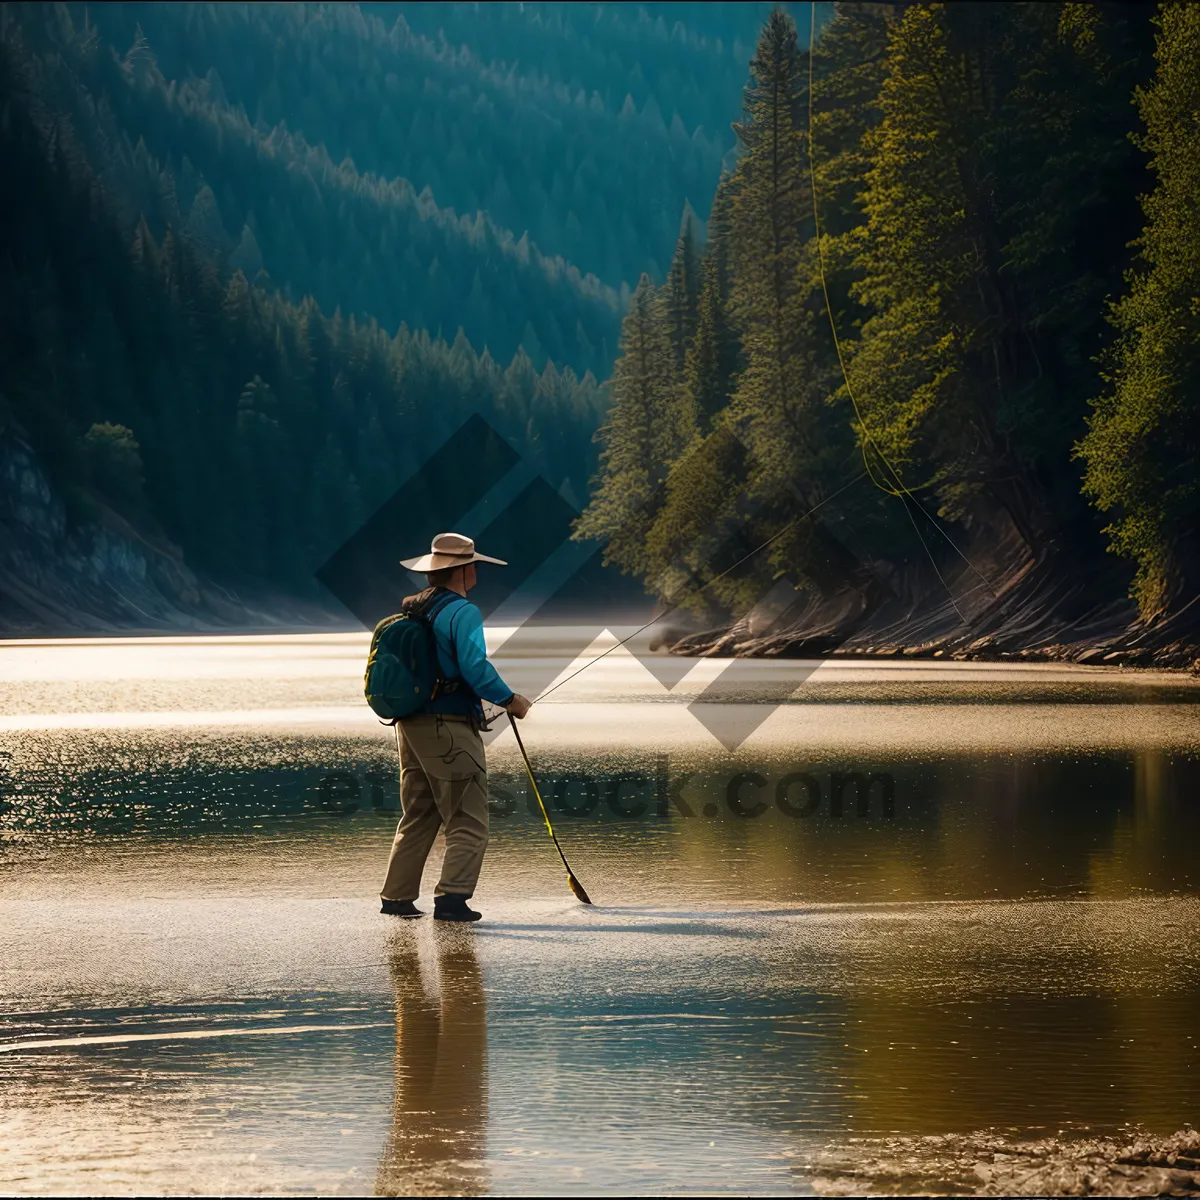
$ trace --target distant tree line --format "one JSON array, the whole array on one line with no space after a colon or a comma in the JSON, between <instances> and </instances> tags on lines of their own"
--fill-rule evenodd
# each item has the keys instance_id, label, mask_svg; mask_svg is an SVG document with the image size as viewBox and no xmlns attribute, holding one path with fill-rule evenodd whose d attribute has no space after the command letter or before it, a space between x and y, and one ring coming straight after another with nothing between
<instances>
[{"instance_id":1,"label":"distant tree line","mask_svg":"<svg viewBox=\"0 0 1200 1200\"><path fill-rule=\"evenodd\" d=\"M732 144L729 128L758 33L772 6L770 1L612 4L562 2L477 4L469 0L432 5L415 2L364 4L359 6L391 27L399 16L412 32L434 44L469 52L494 70L508 70L513 63L524 86L573 100L581 89L589 99L594 92L609 113L620 113L628 96L639 113L653 101L669 126L677 115L690 134L698 126Z\"/></svg>"},{"instance_id":2,"label":"distant tree line","mask_svg":"<svg viewBox=\"0 0 1200 1200\"><path fill-rule=\"evenodd\" d=\"M417 194L429 187L437 204L473 219L478 210L519 239L525 232L543 253L561 258L615 288L645 272L661 280L684 200L710 196L733 140L728 124L746 73L746 53L768 6L680 6L671 22L619 5L386 5L270 4L72 4L77 24L87 18L105 41L124 55L141 37L166 81L204 80L209 95L238 111L263 137L280 128L382 180L406 179ZM746 44L704 36L692 27L709 21L741 32ZM222 179L208 178L220 201Z\"/></svg>"},{"instance_id":3,"label":"distant tree line","mask_svg":"<svg viewBox=\"0 0 1200 1200\"><path fill-rule=\"evenodd\" d=\"M591 440L606 398L593 377L547 362L539 371L521 349L506 364L476 351L462 332L449 343L405 326L389 332L374 321L326 313L310 296L297 303L248 279L242 269L224 270L188 228L154 233L144 218L128 233L118 211L129 204L92 164L91 130L80 130L75 103L58 104L44 77L59 75L27 43L11 10L0 13L0 145L7 179L0 200L0 427L14 426L29 440L78 519L110 507L138 528L173 538L193 566L223 581L257 582L312 595L312 572L470 412L482 411L557 488L583 497L594 462Z\"/></svg>"},{"instance_id":4,"label":"distant tree line","mask_svg":"<svg viewBox=\"0 0 1200 1200\"><path fill-rule=\"evenodd\" d=\"M744 611L783 575L813 596L898 581L913 560L954 563L953 544L991 568L1005 559L998 546L1020 546L1023 564L1050 564L1060 591L1102 559L1105 543L1127 561L1143 619L1181 613L1200 591L1200 221L1200 5L990 4L841 4L815 46L810 96L806 38L782 10L767 19L752 64L736 163L718 185L704 245L688 216L664 284L643 275L625 318L597 487L578 534L607 539L609 558L663 597L682 595L775 534L768 547L692 601L699 610ZM849 383L843 377L825 308L821 261ZM817 240L810 169L815 172L821 241Z\"/></svg>"}]
</instances>

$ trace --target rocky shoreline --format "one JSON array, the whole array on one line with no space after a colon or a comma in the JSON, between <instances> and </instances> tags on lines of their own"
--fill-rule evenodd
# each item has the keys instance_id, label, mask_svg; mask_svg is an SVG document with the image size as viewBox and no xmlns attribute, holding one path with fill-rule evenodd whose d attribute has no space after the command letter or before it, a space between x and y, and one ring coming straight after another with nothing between
<instances>
[{"instance_id":1,"label":"rocky shoreline","mask_svg":"<svg viewBox=\"0 0 1200 1200\"><path fill-rule=\"evenodd\" d=\"M1142 640L1133 635L1128 639L1063 643L1013 649L982 645L963 650L940 640L911 643L900 641L866 645L832 644L829 636L800 632L767 640L744 636L735 626L686 635L669 644L669 652L679 656L883 659L907 660L924 659L943 661L1059 663L1168 670L1200 675L1200 643L1187 640L1158 645L1154 639Z\"/></svg>"}]
</instances>

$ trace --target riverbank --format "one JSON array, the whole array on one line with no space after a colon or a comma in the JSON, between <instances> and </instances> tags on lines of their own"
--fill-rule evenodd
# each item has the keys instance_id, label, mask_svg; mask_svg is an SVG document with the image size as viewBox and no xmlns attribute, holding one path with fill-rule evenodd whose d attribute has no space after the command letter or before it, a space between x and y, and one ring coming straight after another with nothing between
<instances>
[{"instance_id":1,"label":"riverbank","mask_svg":"<svg viewBox=\"0 0 1200 1200\"><path fill-rule=\"evenodd\" d=\"M1012 649L986 644L962 648L949 639L910 642L902 640L862 643L857 638L833 645L828 634L797 632L763 638L748 636L736 626L687 635L668 645L671 654L687 657L755 657L908 660L933 660L990 663L1053 663L1108 666L1123 668L1170 670L1200 675L1200 644L1189 641L1173 641L1160 645L1155 639L1138 637L1138 631L1129 631L1129 637L1023 647Z\"/></svg>"},{"instance_id":2,"label":"riverbank","mask_svg":"<svg viewBox=\"0 0 1200 1200\"><path fill-rule=\"evenodd\" d=\"M925 569L874 576L867 583L812 600L781 580L766 598L737 621L701 630L665 629L659 640L674 654L686 656L907 658L989 662L1054 662L1200 671L1200 596L1181 600L1151 622L1142 620L1127 593L1128 581L1110 562L1066 559L1062 554L1033 561L1020 545L1010 545L977 564L965 561L935 578Z\"/></svg>"}]
</instances>

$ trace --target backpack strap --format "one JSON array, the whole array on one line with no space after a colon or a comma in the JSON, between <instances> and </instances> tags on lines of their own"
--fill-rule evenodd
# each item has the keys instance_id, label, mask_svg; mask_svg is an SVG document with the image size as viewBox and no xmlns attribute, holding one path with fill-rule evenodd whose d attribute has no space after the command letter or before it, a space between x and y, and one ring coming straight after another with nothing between
<instances>
[{"instance_id":1,"label":"backpack strap","mask_svg":"<svg viewBox=\"0 0 1200 1200\"><path fill-rule=\"evenodd\" d=\"M432 621L441 611L457 601L466 602L464 597L447 589L440 594L433 596L424 611L425 619Z\"/></svg>"},{"instance_id":2,"label":"backpack strap","mask_svg":"<svg viewBox=\"0 0 1200 1200\"><path fill-rule=\"evenodd\" d=\"M437 676L432 697L454 692L465 686L460 670L458 678L452 679L442 675L438 659L433 621L440 612L457 601L466 602L464 597L448 589L433 587L411 598L411 604L406 606L405 611L425 624L429 634ZM456 646L451 635L451 650L457 669L458 665Z\"/></svg>"}]
</instances>

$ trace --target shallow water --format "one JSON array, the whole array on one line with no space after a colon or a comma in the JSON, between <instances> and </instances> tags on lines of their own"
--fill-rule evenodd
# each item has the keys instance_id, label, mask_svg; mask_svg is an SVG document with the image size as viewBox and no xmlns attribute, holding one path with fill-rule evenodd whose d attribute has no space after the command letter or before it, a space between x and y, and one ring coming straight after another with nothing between
<instances>
[{"instance_id":1,"label":"shallow water","mask_svg":"<svg viewBox=\"0 0 1200 1200\"><path fill-rule=\"evenodd\" d=\"M1181 676L1078 668L920 663L642 663L620 650L553 693L522 726L567 852L597 906L576 905L536 814L508 731L492 739L493 842L477 898L488 919L470 930L382 918L374 901L396 815L395 746L359 700L364 635L9 644L0 648L0 1012L0 1191L23 1192L808 1192L803 1162L813 1148L854 1135L1143 1129L1166 1133L1193 1121L1200 991L1200 689ZM509 682L533 692L567 673L582 636L567 630L498 656Z\"/></svg>"}]
</instances>

